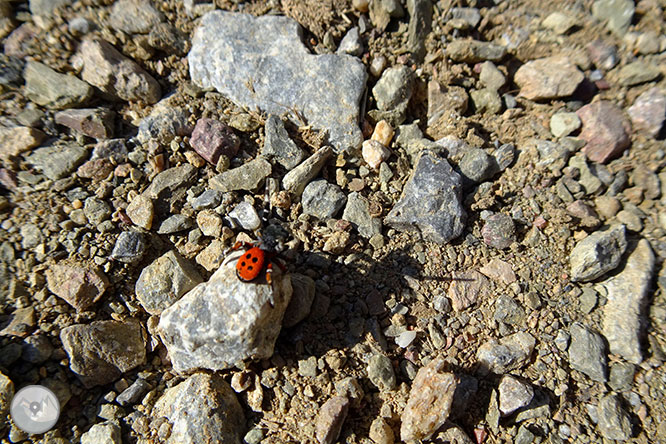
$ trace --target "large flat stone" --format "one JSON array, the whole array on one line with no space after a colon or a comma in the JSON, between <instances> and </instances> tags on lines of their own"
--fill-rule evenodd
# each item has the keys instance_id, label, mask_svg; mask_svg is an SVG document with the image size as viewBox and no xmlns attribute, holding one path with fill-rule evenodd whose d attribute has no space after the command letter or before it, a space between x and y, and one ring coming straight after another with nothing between
<instances>
[{"instance_id":1,"label":"large flat stone","mask_svg":"<svg viewBox=\"0 0 666 444\"><path fill-rule=\"evenodd\" d=\"M316 129L328 131L329 141L337 151L359 146L363 139L358 125L359 107L367 76L363 65L353 56L332 54L312 55L302 42L302 30L298 23L287 17L271 16L254 17L250 15L223 11L212 11L204 16L194 34L192 48L188 56L191 77L194 83L204 88L213 87L239 105L251 109L260 109L270 114L278 115L289 114L299 124L295 111Z\"/></svg>"}]
</instances>

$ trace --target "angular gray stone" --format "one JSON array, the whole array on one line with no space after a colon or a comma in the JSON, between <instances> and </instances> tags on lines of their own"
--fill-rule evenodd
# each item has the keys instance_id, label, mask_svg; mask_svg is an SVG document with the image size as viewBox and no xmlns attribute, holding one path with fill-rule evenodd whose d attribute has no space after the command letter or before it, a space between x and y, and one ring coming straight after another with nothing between
<instances>
[{"instance_id":1,"label":"angular gray stone","mask_svg":"<svg viewBox=\"0 0 666 444\"><path fill-rule=\"evenodd\" d=\"M512 370L518 369L527 364L534 349L536 341L534 337L528 333L524 332L519 332L503 338L498 341L496 339L492 339L479 347L476 355L483 372L492 372L498 374L506 373Z\"/></svg>"},{"instance_id":2,"label":"angular gray stone","mask_svg":"<svg viewBox=\"0 0 666 444\"><path fill-rule=\"evenodd\" d=\"M358 26L354 26L347 32L341 41L337 50L336 51L337 54L347 54L355 56L360 56L363 51L363 45L359 34L359 30Z\"/></svg>"},{"instance_id":3,"label":"angular gray stone","mask_svg":"<svg viewBox=\"0 0 666 444\"><path fill-rule=\"evenodd\" d=\"M146 392L150 388L150 384L144 379L138 378L134 383L120 393L116 398L116 402L122 406L135 404Z\"/></svg>"},{"instance_id":4,"label":"angular gray stone","mask_svg":"<svg viewBox=\"0 0 666 444\"><path fill-rule=\"evenodd\" d=\"M595 381L604 382L607 380L607 364L606 347L603 339L601 335L591 330L581 323L576 322L570 326L571 342L568 350L570 367L583 373Z\"/></svg>"},{"instance_id":5,"label":"angular gray stone","mask_svg":"<svg viewBox=\"0 0 666 444\"><path fill-rule=\"evenodd\" d=\"M17 88L24 82L23 77L23 73L25 65L25 61L17 57L9 56L2 54L0 56L0 90L7 88Z\"/></svg>"},{"instance_id":6,"label":"angular gray stone","mask_svg":"<svg viewBox=\"0 0 666 444\"><path fill-rule=\"evenodd\" d=\"M499 410L503 416L507 416L519 409L528 405L532 400L534 396L534 388L530 385L510 375L504 375L502 378L498 387L499 397Z\"/></svg>"},{"instance_id":7,"label":"angular gray stone","mask_svg":"<svg viewBox=\"0 0 666 444\"><path fill-rule=\"evenodd\" d=\"M51 356L54 349L48 338L44 335L39 334L35 334L25 338L22 347L21 358L25 361L35 364L40 364L48 360Z\"/></svg>"},{"instance_id":8,"label":"angular gray stone","mask_svg":"<svg viewBox=\"0 0 666 444\"><path fill-rule=\"evenodd\" d=\"M389 391L395 389L396 385L396 379L392 364L391 359L383 354L379 353L372 356L369 361L367 368L368 377L373 384L382 391Z\"/></svg>"},{"instance_id":9,"label":"angular gray stone","mask_svg":"<svg viewBox=\"0 0 666 444\"><path fill-rule=\"evenodd\" d=\"M175 371L182 372L198 368L216 370L229 368L242 361L268 358L272 356L275 342L280 331L284 313L292 295L292 287L289 277L282 274L276 266L272 275L273 283L269 286L262 275L256 282L242 282L237 277L235 267L239 253L227 256L224 262L208 281L198 285L179 300L161 313L158 331L167 349Z\"/></svg>"},{"instance_id":10,"label":"angular gray stone","mask_svg":"<svg viewBox=\"0 0 666 444\"><path fill-rule=\"evenodd\" d=\"M83 68L81 76L86 82L97 87L105 93L115 98L125 101L142 101L148 104L154 104L160 99L162 94L160 85L154 78L133 61L124 56L109 43L98 38L87 38L81 44L76 56Z\"/></svg>"},{"instance_id":11,"label":"angular gray stone","mask_svg":"<svg viewBox=\"0 0 666 444\"><path fill-rule=\"evenodd\" d=\"M483 182L489 179L498 172L498 168L492 157L487 154L484 150L477 148L471 148L464 154L458 165L461 175L462 173L463 180L467 182L466 185L469 185Z\"/></svg>"},{"instance_id":12,"label":"angular gray stone","mask_svg":"<svg viewBox=\"0 0 666 444\"><path fill-rule=\"evenodd\" d=\"M426 51L425 44L426 37L430 32L432 28L432 14L433 6L431 0L407 0L407 6L410 17L408 28L408 36L407 45L415 60L419 62L423 60Z\"/></svg>"},{"instance_id":13,"label":"angular gray stone","mask_svg":"<svg viewBox=\"0 0 666 444\"><path fill-rule=\"evenodd\" d=\"M658 88L655 87L648 90L636 98L632 106L627 110L635 130L641 130L653 137L657 137L664 126L664 122L666 119L666 94Z\"/></svg>"},{"instance_id":14,"label":"angular gray stone","mask_svg":"<svg viewBox=\"0 0 666 444\"><path fill-rule=\"evenodd\" d=\"M125 263L136 263L142 258L146 248L146 241L144 236L142 233L134 231L123 231L118 237L114 246L111 256L113 259Z\"/></svg>"},{"instance_id":15,"label":"angular gray stone","mask_svg":"<svg viewBox=\"0 0 666 444\"><path fill-rule=\"evenodd\" d=\"M170 234L186 230L193 227L194 223L191 218L180 214L176 214L171 216L170 216L161 223L157 231L158 234Z\"/></svg>"},{"instance_id":16,"label":"angular gray stone","mask_svg":"<svg viewBox=\"0 0 666 444\"><path fill-rule=\"evenodd\" d=\"M167 444L213 444L217 443L240 444L246 428L244 414L234 392L227 382L220 375L214 374L196 373L177 385L166 390L156 403L151 414L152 418L166 417L171 426L171 433L166 441Z\"/></svg>"},{"instance_id":17,"label":"angular gray stone","mask_svg":"<svg viewBox=\"0 0 666 444\"><path fill-rule=\"evenodd\" d=\"M154 177L151 183L142 194L151 199L157 199L166 195L173 194L176 190L192 183L196 177L197 169L189 163L184 164L171 168L161 172Z\"/></svg>"},{"instance_id":18,"label":"angular gray stone","mask_svg":"<svg viewBox=\"0 0 666 444\"><path fill-rule=\"evenodd\" d=\"M98 142L93 149L91 160L102 159L108 159L112 161L116 164L120 164L127 161L128 152L125 139L110 139Z\"/></svg>"},{"instance_id":19,"label":"angular gray stone","mask_svg":"<svg viewBox=\"0 0 666 444\"><path fill-rule=\"evenodd\" d=\"M592 13L595 18L602 21L607 21L606 25L609 30L621 37L627 32L632 20L635 11L634 0L597 0L592 5Z\"/></svg>"},{"instance_id":20,"label":"angular gray stone","mask_svg":"<svg viewBox=\"0 0 666 444\"><path fill-rule=\"evenodd\" d=\"M64 178L74 171L87 157L88 153L87 149L78 145L69 144L71 145L53 145L37 149L27 157L27 162L33 165L39 170L43 172L45 176L52 180L56 180Z\"/></svg>"},{"instance_id":21,"label":"angular gray stone","mask_svg":"<svg viewBox=\"0 0 666 444\"><path fill-rule=\"evenodd\" d=\"M228 217L243 228L243 229L252 231L261 227L261 219L253 205L246 201L243 201L236 205L232 211L228 213Z\"/></svg>"},{"instance_id":22,"label":"angular gray stone","mask_svg":"<svg viewBox=\"0 0 666 444\"><path fill-rule=\"evenodd\" d=\"M627 247L626 232L624 225L616 225L605 230L600 230L591 234L577 244L572 250L569 257L571 268L571 277L573 281L584 282L591 281L600 277L617 267Z\"/></svg>"},{"instance_id":23,"label":"angular gray stone","mask_svg":"<svg viewBox=\"0 0 666 444\"><path fill-rule=\"evenodd\" d=\"M167 145L177 136L184 136L192 134L192 128L188 122L189 113L185 110L179 107L171 106L168 101L163 100L154 107L150 114L141 120L136 138L143 144L151 140L156 140L162 144Z\"/></svg>"},{"instance_id":24,"label":"angular gray stone","mask_svg":"<svg viewBox=\"0 0 666 444\"><path fill-rule=\"evenodd\" d=\"M313 215L321 220L325 220L334 217L345 205L347 198L345 194L338 185L329 183L324 178L310 182L305 188L302 197L303 213Z\"/></svg>"},{"instance_id":25,"label":"angular gray stone","mask_svg":"<svg viewBox=\"0 0 666 444\"><path fill-rule=\"evenodd\" d=\"M370 238L376 234L381 234L382 223L380 219L370 215L369 210L369 201L360 194L356 192L352 192L347 197L347 202L341 218L350 222L356 228L360 235L366 238Z\"/></svg>"},{"instance_id":26,"label":"angular gray stone","mask_svg":"<svg viewBox=\"0 0 666 444\"><path fill-rule=\"evenodd\" d=\"M298 195L302 193L306 185L316 176L326 163L333 155L333 149L329 146L324 146L296 167L289 172L283 177L282 184L285 190Z\"/></svg>"},{"instance_id":27,"label":"angular gray stone","mask_svg":"<svg viewBox=\"0 0 666 444\"><path fill-rule=\"evenodd\" d=\"M625 86L631 86L652 81L653 80L660 76L661 72L659 68L655 65L641 60L639 60L623 65L616 74L617 79L619 83Z\"/></svg>"},{"instance_id":28,"label":"angular gray stone","mask_svg":"<svg viewBox=\"0 0 666 444\"><path fill-rule=\"evenodd\" d=\"M272 168L271 164L265 158L259 157L237 168L232 169L219 174L211 178L209 182L210 187L223 192L241 190L255 190L263 181L267 177L271 174Z\"/></svg>"},{"instance_id":29,"label":"angular gray stone","mask_svg":"<svg viewBox=\"0 0 666 444\"><path fill-rule=\"evenodd\" d=\"M194 83L203 88L213 87L239 105L249 109L259 108L269 114L278 115L298 113L314 128L328 131L329 140L337 152L360 146L363 138L358 124L359 104L362 97L367 75L364 66L354 57L331 54L311 55L302 42L302 31L298 23L289 18L269 15L256 17L246 14L221 11L213 11L203 16L194 34L192 48L188 56L191 77Z\"/></svg>"},{"instance_id":30,"label":"angular gray stone","mask_svg":"<svg viewBox=\"0 0 666 444\"><path fill-rule=\"evenodd\" d=\"M154 8L149 0L119 0L112 6L109 18L109 24L114 28L131 35L137 33L144 34L150 32L152 28L164 19L163 14Z\"/></svg>"},{"instance_id":31,"label":"angular gray stone","mask_svg":"<svg viewBox=\"0 0 666 444\"><path fill-rule=\"evenodd\" d=\"M91 86L85 82L73 76L58 73L47 66L41 63L33 61L28 61L25 67L24 76L26 84L25 89L26 96L31 100L41 106L54 109L62 109L79 106L87 102L93 96L93 90Z\"/></svg>"},{"instance_id":32,"label":"angular gray stone","mask_svg":"<svg viewBox=\"0 0 666 444\"><path fill-rule=\"evenodd\" d=\"M603 333L608 341L611 353L622 356L626 360L635 364L640 364L644 358L641 343L641 338L647 323L646 309L651 292L650 288L655 266L655 257L649 242L645 239L641 239L628 257L620 273L605 281L604 285L608 291L606 304L604 308Z\"/></svg>"},{"instance_id":33,"label":"angular gray stone","mask_svg":"<svg viewBox=\"0 0 666 444\"><path fill-rule=\"evenodd\" d=\"M598 422L598 426L602 436L607 439L624 441L630 438L632 434L631 420L628 413L624 409L621 404L620 398L614 394L608 394L601 399L597 408Z\"/></svg>"},{"instance_id":34,"label":"angular gray stone","mask_svg":"<svg viewBox=\"0 0 666 444\"><path fill-rule=\"evenodd\" d=\"M131 319L122 322L113 320L107 321L98 321L87 324L72 325L61 330L60 337L69 359L70 370L79 376L84 386L89 387L107 384L114 381L124 373L129 371L144 363L146 354L145 345L145 335L139 321Z\"/></svg>"},{"instance_id":35,"label":"angular gray stone","mask_svg":"<svg viewBox=\"0 0 666 444\"><path fill-rule=\"evenodd\" d=\"M273 158L286 169L290 170L297 166L306 157L306 153L291 140L286 130L282 121L279 117L272 115L266 120L265 129L265 142L262 151L262 155L269 159Z\"/></svg>"},{"instance_id":36,"label":"angular gray stone","mask_svg":"<svg viewBox=\"0 0 666 444\"><path fill-rule=\"evenodd\" d=\"M412 93L413 73L407 66L402 66L393 67L386 69L375 85L372 90L374 96L379 110L389 110L401 107L406 107Z\"/></svg>"},{"instance_id":37,"label":"angular gray stone","mask_svg":"<svg viewBox=\"0 0 666 444\"><path fill-rule=\"evenodd\" d=\"M466 215L462 205L462 180L459 174L455 172L446 160L429 151L424 151L418 160L412 174L403 189L402 196L384 220L386 224L400 231L411 232L420 232L426 240L443 244L459 236L463 232Z\"/></svg>"},{"instance_id":38,"label":"angular gray stone","mask_svg":"<svg viewBox=\"0 0 666 444\"><path fill-rule=\"evenodd\" d=\"M149 314L157 315L177 301L186 293L202 282L203 280L193 265L174 250L170 250L143 269L135 285L135 293L140 303Z\"/></svg>"},{"instance_id":39,"label":"angular gray stone","mask_svg":"<svg viewBox=\"0 0 666 444\"><path fill-rule=\"evenodd\" d=\"M498 61L504 57L507 51L506 47L495 43L465 39L458 39L449 43L446 47L446 53L454 62L476 63L488 60L493 61Z\"/></svg>"}]
</instances>

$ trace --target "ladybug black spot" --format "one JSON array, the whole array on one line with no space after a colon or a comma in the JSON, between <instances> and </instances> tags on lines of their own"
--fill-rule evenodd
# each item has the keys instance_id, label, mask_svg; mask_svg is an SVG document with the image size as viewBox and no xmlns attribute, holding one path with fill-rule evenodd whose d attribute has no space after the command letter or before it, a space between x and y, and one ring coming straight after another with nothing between
<instances>
[{"instance_id":1,"label":"ladybug black spot","mask_svg":"<svg viewBox=\"0 0 666 444\"><path fill-rule=\"evenodd\" d=\"M251 265L247 267L248 271L251 271L253 268Z\"/></svg>"},{"instance_id":2,"label":"ladybug black spot","mask_svg":"<svg viewBox=\"0 0 666 444\"><path fill-rule=\"evenodd\" d=\"M258 259L257 257L253 257L252 260L253 263L255 263L259 260Z\"/></svg>"},{"instance_id":3,"label":"ladybug black spot","mask_svg":"<svg viewBox=\"0 0 666 444\"><path fill-rule=\"evenodd\" d=\"M242 263L241 261L241 266L244 267L246 266L246 262L244 260Z\"/></svg>"},{"instance_id":4,"label":"ladybug black spot","mask_svg":"<svg viewBox=\"0 0 666 444\"><path fill-rule=\"evenodd\" d=\"M249 253L244 256L248 259L250 259L252 255Z\"/></svg>"}]
</instances>

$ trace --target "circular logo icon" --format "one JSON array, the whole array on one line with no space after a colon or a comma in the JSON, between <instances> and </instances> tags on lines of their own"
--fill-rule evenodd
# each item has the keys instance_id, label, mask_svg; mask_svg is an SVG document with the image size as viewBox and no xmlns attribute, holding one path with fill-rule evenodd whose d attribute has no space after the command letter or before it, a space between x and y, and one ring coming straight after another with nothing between
<instances>
[{"instance_id":1,"label":"circular logo icon","mask_svg":"<svg viewBox=\"0 0 666 444\"><path fill-rule=\"evenodd\" d=\"M10 411L11 416L17 426L22 430L31 434L38 434L45 433L53 427L59 418L60 410L60 406L56 396L52 391L45 387L40 385L31 385L25 387L18 391L12 400Z\"/></svg>"}]
</instances>

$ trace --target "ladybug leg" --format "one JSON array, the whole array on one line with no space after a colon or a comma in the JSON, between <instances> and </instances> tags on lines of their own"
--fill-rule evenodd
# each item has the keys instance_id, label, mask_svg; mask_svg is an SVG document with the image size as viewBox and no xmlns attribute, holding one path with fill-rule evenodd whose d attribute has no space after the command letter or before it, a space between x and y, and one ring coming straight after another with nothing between
<instances>
[{"instance_id":1,"label":"ladybug leg","mask_svg":"<svg viewBox=\"0 0 666 444\"><path fill-rule=\"evenodd\" d=\"M226 265L230 259L228 256L232 252L242 249L246 250L252 248L253 246L252 244L244 241L237 241L233 246L227 249L222 253L222 257L227 257L222 263L222 265Z\"/></svg>"}]
</instances>

